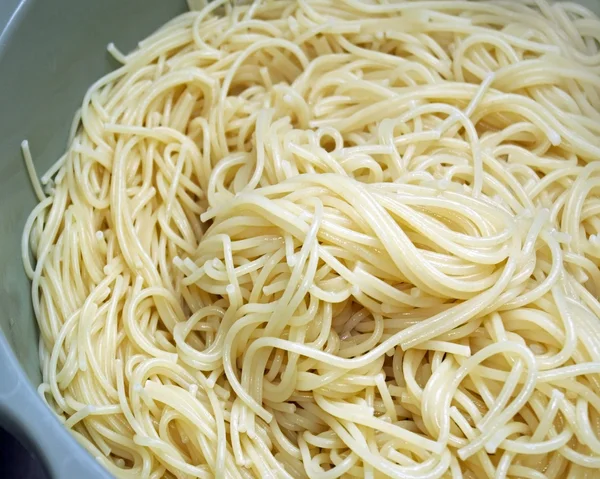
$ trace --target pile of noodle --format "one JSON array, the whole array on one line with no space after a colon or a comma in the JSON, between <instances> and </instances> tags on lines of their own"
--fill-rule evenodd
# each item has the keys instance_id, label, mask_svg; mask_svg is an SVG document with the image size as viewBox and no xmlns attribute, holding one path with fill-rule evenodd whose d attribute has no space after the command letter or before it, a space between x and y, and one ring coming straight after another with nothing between
<instances>
[{"instance_id":1,"label":"pile of noodle","mask_svg":"<svg viewBox=\"0 0 600 479\"><path fill-rule=\"evenodd\" d=\"M117 478L470 478L593 478L600 466L600 19L576 3L469 1L267 0L240 6L217 0L172 20L127 56L108 46L122 66L91 86L75 119L66 153L35 186L40 201L26 225L22 250L41 336L42 396L81 443ZM28 146L23 144L28 166L32 167Z\"/></svg>"}]
</instances>

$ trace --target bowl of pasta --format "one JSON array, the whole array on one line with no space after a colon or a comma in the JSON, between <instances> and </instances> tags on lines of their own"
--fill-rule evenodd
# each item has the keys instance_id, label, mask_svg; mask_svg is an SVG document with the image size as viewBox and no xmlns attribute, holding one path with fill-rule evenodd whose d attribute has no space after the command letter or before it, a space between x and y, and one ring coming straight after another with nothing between
<instances>
[{"instance_id":1,"label":"bowl of pasta","mask_svg":"<svg viewBox=\"0 0 600 479\"><path fill-rule=\"evenodd\" d=\"M50 2L9 0L0 6L0 196L0 275L0 427L26 446L48 478L453 478L592 478L600 466L600 2L498 1L271 0Z\"/></svg>"}]
</instances>

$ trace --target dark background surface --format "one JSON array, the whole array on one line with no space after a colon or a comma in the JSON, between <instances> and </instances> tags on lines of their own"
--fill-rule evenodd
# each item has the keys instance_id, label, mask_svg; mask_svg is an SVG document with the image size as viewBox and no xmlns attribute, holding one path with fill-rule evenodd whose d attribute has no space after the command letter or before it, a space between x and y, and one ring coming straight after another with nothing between
<instances>
[{"instance_id":1,"label":"dark background surface","mask_svg":"<svg viewBox=\"0 0 600 479\"><path fill-rule=\"evenodd\" d=\"M0 472L2 479L49 479L39 459L14 437L4 429L0 428Z\"/></svg>"}]
</instances>

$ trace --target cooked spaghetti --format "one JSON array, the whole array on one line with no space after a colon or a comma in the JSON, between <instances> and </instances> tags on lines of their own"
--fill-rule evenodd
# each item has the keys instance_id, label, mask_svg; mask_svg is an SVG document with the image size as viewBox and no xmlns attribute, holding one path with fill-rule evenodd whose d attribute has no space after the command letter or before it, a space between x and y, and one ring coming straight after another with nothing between
<instances>
[{"instance_id":1,"label":"cooked spaghetti","mask_svg":"<svg viewBox=\"0 0 600 479\"><path fill-rule=\"evenodd\" d=\"M600 19L573 3L441 1L277 0L240 5L217 1L173 19L128 55L108 46L122 66L91 86L75 119L66 153L35 186L40 202L28 220L21 245L40 331L41 394L72 434L118 478L380 477L407 478L579 478L595 476L600 461ZM34 170L27 145L23 144L28 168Z\"/></svg>"}]
</instances>

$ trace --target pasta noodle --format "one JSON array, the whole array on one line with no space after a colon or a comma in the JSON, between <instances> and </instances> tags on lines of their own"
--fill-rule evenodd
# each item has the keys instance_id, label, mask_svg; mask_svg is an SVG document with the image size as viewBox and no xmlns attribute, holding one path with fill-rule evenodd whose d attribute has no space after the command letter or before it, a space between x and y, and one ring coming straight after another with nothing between
<instances>
[{"instance_id":1,"label":"pasta noodle","mask_svg":"<svg viewBox=\"0 0 600 479\"><path fill-rule=\"evenodd\" d=\"M91 86L76 117L66 153L35 186L40 201L26 224L22 244L25 269L31 279L33 306L40 327L41 395L85 448L118 478L383 477L408 478L595 478L600 458L600 19L576 3L468 1L265 0L244 4L221 1L191 3L191 11L172 20L126 55L111 44L109 50L121 66ZM29 146L23 145L29 171L34 176Z\"/></svg>"}]
</instances>

